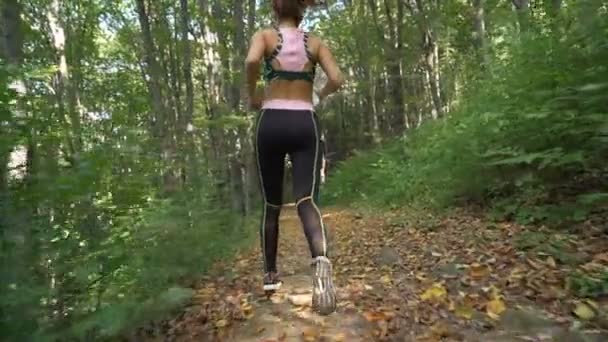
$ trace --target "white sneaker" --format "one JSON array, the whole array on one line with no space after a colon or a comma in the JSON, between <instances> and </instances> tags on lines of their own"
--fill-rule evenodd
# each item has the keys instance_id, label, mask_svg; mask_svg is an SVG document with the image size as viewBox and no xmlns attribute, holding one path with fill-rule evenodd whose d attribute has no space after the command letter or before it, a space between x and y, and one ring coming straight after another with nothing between
<instances>
[{"instance_id":1,"label":"white sneaker","mask_svg":"<svg viewBox=\"0 0 608 342\"><path fill-rule=\"evenodd\" d=\"M312 277L313 285L313 292L312 303L313 309L322 315L328 315L336 310L336 292L333 284L332 269L331 261L326 256L320 256L312 259L312 265L313 273Z\"/></svg>"}]
</instances>

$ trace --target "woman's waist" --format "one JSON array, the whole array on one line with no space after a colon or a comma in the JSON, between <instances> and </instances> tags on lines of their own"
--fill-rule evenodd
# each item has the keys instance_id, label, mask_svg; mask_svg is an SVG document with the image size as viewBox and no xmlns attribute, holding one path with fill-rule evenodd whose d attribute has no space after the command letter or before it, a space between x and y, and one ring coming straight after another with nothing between
<instances>
[{"instance_id":1,"label":"woman's waist","mask_svg":"<svg viewBox=\"0 0 608 342\"><path fill-rule=\"evenodd\" d=\"M272 109L305 110L310 110L312 111L314 107L311 101L304 100L300 99L288 99L277 98L273 99L268 99L264 101L262 105L262 109Z\"/></svg>"}]
</instances>

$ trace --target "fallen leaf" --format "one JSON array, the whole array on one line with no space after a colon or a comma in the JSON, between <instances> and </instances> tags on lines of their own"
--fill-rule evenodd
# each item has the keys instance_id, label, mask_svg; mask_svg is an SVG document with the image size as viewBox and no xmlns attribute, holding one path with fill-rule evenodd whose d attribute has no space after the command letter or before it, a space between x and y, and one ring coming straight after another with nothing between
<instances>
[{"instance_id":1,"label":"fallen leaf","mask_svg":"<svg viewBox=\"0 0 608 342\"><path fill-rule=\"evenodd\" d=\"M589 305L595 310L599 310L599 304L596 302L590 299L585 299L584 302Z\"/></svg>"},{"instance_id":2,"label":"fallen leaf","mask_svg":"<svg viewBox=\"0 0 608 342\"><path fill-rule=\"evenodd\" d=\"M291 303L296 306L309 306L311 303L311 294L301 294L297 295L289 295L288 298Z\"/></svg>"},{"instance_id":3,"label":"fallen leaf","mask_svg":"<svg viewBox=\"0 0 608 342\"><path fill-rule=\"evenodd\" d=\"M251 319L254 315L253 312L253 308L250 303L245 303L241 305L241 311L243 315L243 317L247 319Z\"/></svg>"},{"instance_id":4,"label":"fallen leaf","mask_svg":"<svg viewBox=\"0 0 608 342\"><path fill-rule=\"evenodd\" d=\"M482 306L482 304L480 300L480 296L477 294L467 294L463 295L462 303L461 304L465 306L471 307L473 308L478 307L478 308Z\"/></svg>"},{"instance_id":5,"label":"fallen leaf","mask_svg":"<svg viewBox=\"0 0 608 342\"><path fill-rule=\"evenodd\" d=\"M430 330L431 334L435 337L440 339L448 337L452 334L450 325L446 322L444 321L440 321L436 323L430 328Z\"/></svg>"},{"instance_id":6,"label":"fallen leaf","mask_svg":"<svg viewBox=\"0 0 608 342\"><path fill-rule=\"evenodd\" d=\"M374 322L386 320L387 317L386 316L383 312L365 312L363 315L367 321L372 322Z\"/></svg>"},{"instance_id":7,"label":"fallen leaf","mask_svg":"<svg viewBox=\"0 0 608 342\"><path fill-rule=\"evenodd\" d=\"M472 318L474 313L474 309L471 307L466 305L460 304L456 306L454 312L457 317L468 320Z\"/></svg>"},{"instance_id":8,"label":"fallen leaf","mask_svg":"<svg viewBox=\"0 0 608 342\"><path fill-rule=\"evenodd\" d=\"M577 317L583 320L590 320L594 318L596 314L595 315L595 310L589 305L585 303L581 302L579 302L576 306L573 312Z\"/></svg>"},{"instance_id":9,"label":"fallen leaf","mask_svg":"<svg viewBox=\"0 0 608 342\"><path fill-rule=\"evenodd\" d=\"M391 275L385 275L380 278L380 279L383 284L390 284L392 281L391 277L389 276Z\"/></svg>"},{"instance_id":10,"label":"fallen leaf","mask_svg":"<svg viewBox=\"0 0 608 342\"><path fill-rule=\"evenodd\" d=\"M379 321L378 323L380 330L380 336L384 338L385 337L387 336L388 332L388 323L385 321Z\"/></svg>"},{"instance_id":11,"label":"fallen leaf","mask_svg":"<svg viewBox=\"0 0 608 342\"><path fill-rule=\"evenodd\" d=\"M506 310L506 306L505 304L500 297L496 297L490 301L486 304L486 311L489 317L496 320L500 317L500 314Z\"/></svg>"},{"instance_id":12,"label":"fallen leaf","mask_svg":"<svg viewBox=\"0 0 608 342\"><path fill-rule=\"evenodd\" d=\"M489 268L485 265L483 265L478 263L474 263L470 266L469 270L469 274L472 279L476 280L480 280L484 278L489 275Z\"/></svg>"},{"instance_id":13,"label":"fallen leaf","mask_svg":"<svg viewBox=\"0 0 608 342\"><path fill-rule=\"evenodd\" d=\"M603 252L605 253L600 253L593 256L593 260L605 263L606 264L608 264L608 252Z\"/></svg>"},{"instance_id":14,"label":"fallen leaf","mask_svg":"<svg viewBox=\"0 0 608 342\"><path fill-rule=\"evenodd\" d=\"M388 321L389 320L390 320L396 317L396 313L392 311L384 311L383 313Z\"/></svg>"},{"instance_id":15,"label":"fallen leaf","mask_svg":"<svg viewBox=\"0 0 608 342\"><path fill-rule=\"evenodd\" d=\"M541 262L536 262L529 258L525 260L530 266L537 270L540 270L544 268Z\"/></svg>"},{"instance_id":16,"label":"fallen leaf","mask_svg":"<svg viewBox=\"0 0 608 342\"><path fill-rule=\"evenodd\" d=\"M337 334L332 336L332 341L335 342L342 342L346 341L346 335L343 333L339 333Z\"/></svg>"},{"instance_id":17,"label":"fallen leaf","mask_svg":"<svg viewBox=\"0 0 608 342\"><path fill-rule=\"evenodd\" d=\"M222 328L226 326L227 326L228 322L226 321L228 320L222 319L218 321L216 321L215 326L218 328Z\"/></svg>"},{"instance_id":18,"label":"fallen leaf","mask_svg":"<svg viewBox=\"0 0 608 342\"><path fill-rule=\"evenodd\" d=\"M318 336L318 331L315 329L311 327L306 327L302 333L304 340L308 342L315 342Z\"/></svg>"},{"instance_id":19,"label":"fallen leaf","mask_svg":"<svg viewBox=\"0 0 608 342\"><path fill-rule=\"evenodd\" d=\"M415 278L420 281L423 282L427 280L426 275L423 273L416 273Z\"/></svg>"},{"instance_id":20,"label":"fallen leaf","mask_svg":"<svg viewBox=\"0 0 608 342\"><path fill-rule=\"evenodd\" d=\"M525 270L520 267L515 267L510 273L508 277L508 281L512 283L522 279L525 277Z\"/></svg>"},{"instance_id":21,"label":"fallen leaf","mask_svg":"<svg viewBox=\"0 0 608 342\"><path fill-rule=\"evenodd\" d=\"M428 289L421 295L421 299L426 301L427 300L438 300L442 299L447 296L447 291L444 286L440 283L436 283Z\"/></svg>"}]
</instances>

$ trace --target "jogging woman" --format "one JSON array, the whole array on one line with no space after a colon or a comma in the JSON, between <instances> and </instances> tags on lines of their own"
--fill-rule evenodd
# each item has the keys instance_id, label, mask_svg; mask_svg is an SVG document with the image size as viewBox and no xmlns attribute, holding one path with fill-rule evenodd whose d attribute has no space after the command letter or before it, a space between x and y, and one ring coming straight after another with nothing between
<instances>
[{"instance_id":1,"label":"jogging woman","mask_svg":"<svg viewBox=\"0 0 608 342\"><path fill-rule=\"evenodd\" d=\"M330 314L336 309L336 297L332 274L332 265L327 256L327 240L321 214L315 200L320 180L321 152L319 122L313 106L313 81L318 63L328 76L328 82L317 95L319 102L340 88L343 83L341 73L331 52L321 39L299 28L306 8L315 0L271 0L277 23L274 27L258 31L253 35L246 60L247 87L249 105L252 110L261 110L256 125L256 154L264 206L260 235L264 266L264 290L273 292L281 286L277 271L277 250L279 230L279 217L282 203L284 166L285 156L289 154L293 168L293 192L296 199L296 205L310 249L312 260L313 297L312 306L319 314ZM255 89L262 60L264 65L265 90L263 94Z\"/></svg>"}]
</instances>

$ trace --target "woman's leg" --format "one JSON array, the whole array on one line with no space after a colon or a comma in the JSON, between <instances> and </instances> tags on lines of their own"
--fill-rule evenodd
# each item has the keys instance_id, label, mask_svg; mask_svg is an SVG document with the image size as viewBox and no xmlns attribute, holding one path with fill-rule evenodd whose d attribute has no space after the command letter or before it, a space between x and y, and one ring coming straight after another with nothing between
<instances>
[{"instance_id":1,"label":"woman's leg","mask_svg":"<svg viewBox=\"0 0 608 342\"><path fill-rule=\"evenodd\" d=\"M315 201L320 181L321 154L319 125L315 114L311 112L306 116L302 116L307 121L303 123L301 129L309 128L310 134L301 145L299 149L291 153L293 165L294 193L297 200L296 205L310 249L313 260L313 306L320 314L328 314L334 311L336 306L335 290L333 284L331 263L327 257L327 239L321 213Z\"/></svg>"},{"instance_id":2,"label":"woman's leg","mask_svg":"<svg viewBox=\"0 0 608 342\"><path fill-rule=\"evenodd\" d=\"M260 184L264 205L260 230L260 236L264 265L264 271L270 279L265 279L265 289L272 290L278 285L273 278L276 274L277 270L276 260L278 243L279 228L278 225L282 201L282 192L284 168L285 152L277 149L275 130L275 125L270 118L266 117L264 111L260 114L256 131L256 155Z\"/></svg>"}]
</instances>

